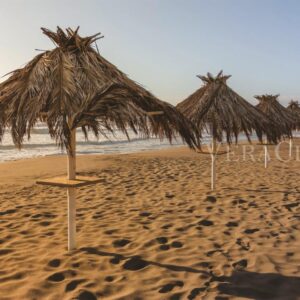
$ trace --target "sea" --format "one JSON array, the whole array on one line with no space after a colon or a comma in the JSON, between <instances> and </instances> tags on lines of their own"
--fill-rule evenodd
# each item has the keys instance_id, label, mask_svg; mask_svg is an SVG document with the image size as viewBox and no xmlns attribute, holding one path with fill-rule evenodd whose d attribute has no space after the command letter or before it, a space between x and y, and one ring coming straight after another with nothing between
<instances>
[{"instance_id":1,"label":"sea","mask_svg":"<svg viewBox=\"0 0 300 300\"><path fill-rule=\"evenodd\" d=\"M91 154L104 154L129 153L153 150L157 150L172 147L177 147L185 145L179 137L173 140L171 145L167 139L161 140L157 138L146 138L135 134L129 130L129 141L125 134L116 130L113 135L107 131L106 137L95 138L94 135L90 134L88 140L86 140L80 128L78 129L76 135L76 155ZM26 139L21 150L16 148L12 140L10 133L6 132L0 145L0 162L32 158L45 156L58 155L63 155L67 153L55 144L55 140L51 139L47 126L43 124L38 124L32 131L30 139ZM207 141L209 140L209 135L207 135L203 138Z\"/></svg>"},{"instance_id":2,"label":"sea","mask_svg":"<svg viewBox=\"0 0 300 300\"><path fill-rule=\"evenodd\" d=\"M161 140L157 138L146 138L134 134L133 132L129 131L129 141L126 135L119 131L115 131L114 135L107 132L107 137L101 137L97 140L91 133L87 141L79 128L76 135L77 142L76 151L77 155L90 154L116 154L120 153L124 154L129 153L163 149L173 147L179 147L184 145L180 137L176 138L171 145L167 139ZM53 139L50 138L47 126L43 124L38 124L32 131L31 138L25 141L21 150L17 149L13 143L10 133L6 132L0 145L0 162L54 155L64 155L65 151L58 147ZM203 133L202 144L208 144L211 140L211 136L205 132ZM246 139L244 135L241 135L238 139L242 141ZM255 141L255 136L252 137Z\"/></svg>"}]
</instances>

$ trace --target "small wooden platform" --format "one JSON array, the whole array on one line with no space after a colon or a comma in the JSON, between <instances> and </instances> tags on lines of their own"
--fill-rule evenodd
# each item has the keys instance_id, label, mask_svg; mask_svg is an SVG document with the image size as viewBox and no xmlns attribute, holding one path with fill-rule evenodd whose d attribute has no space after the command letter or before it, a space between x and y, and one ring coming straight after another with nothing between
<instances>
[{"instance_id":1,"label":"small wooden platform","mask_svg":"<svg viewBox=\"0 0 300 300\"><path fill-rule=\"evenodd\" d=\"M41 185L45 185L61 187L80 187L88 185L90 185L98 183L102 181L102 179L95 177L81 176L77 176L75 180L70 180L65 177L56 177L48 179L37 180L36 183Z\"/></svg>"}]
</instances>

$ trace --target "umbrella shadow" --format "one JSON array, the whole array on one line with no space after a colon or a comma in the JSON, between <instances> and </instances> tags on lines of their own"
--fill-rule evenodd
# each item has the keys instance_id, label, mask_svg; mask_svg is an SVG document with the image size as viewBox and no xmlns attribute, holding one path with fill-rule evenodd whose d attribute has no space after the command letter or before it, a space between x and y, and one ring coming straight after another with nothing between
<instances>
[{"instance_id":1,"label":"umbrella shadow","mask_svg":"<svg viewBox=\"0 0 300 300\"><path fill-rule=\"evenodd\" d=\"M244 192L251 192L268 193L275 193L292 194L300 194L300 191L282 190L271 190L267 188L248 189L240 189L235 187L235 188L226 187L225 190L234 190L234 191L238 190Z\"/></svg>"},{"instance_id":2,"label":"umbrella shadow","mask_svg":"<svg viewBox=\"0 0 300 300\"><path fill-rule=\"evenodd\" d=\"M209 272L186 266L170 264L165 264L143 259L139 255L128 256L117 253L102 251L92 247L84 247L79 250L94 255L111 257L110 263L118 264L122 261L125 261L122 265L123 269L133 271L138 271L149 266L154 266L172 271L179 272L197 273L204 275L209 278L209 282L218 282L217 288L220 293L225 296L232 296L250 299L261 300L297 300L300 296L300 277L290 276L286 276L274 273L260 273L244 271L234 271L231 276L215 276L210 269Z\"/></svg>"},{"instance_id":3,"label":"umbrella shadow","mask_svg":"<svg viewBox=\"0 0 300 300\"><path fill-rule=\"evenodd\" d=\"M289 276L273 273L260 273L244 271L235 271L230 277L216 277L213 281L221 281L218 285L218 289L222 294L239 297L244 297L250 299L261 300L265 299L276 300L297 300L300 296L300 277Z\"/></svg>"},{"instance_id":4,"label":"umbrella shadow","mask_svg":"<svg viewBox=\"0 0 300 300\"><path fill-rule=\"evenodd\" d=\"M93 247L84 247L79 249L82 251L85 251L86 253L101 256L108 256L113 258L109 261L114 264L118 264L122 261L126 261L125 262L122 267L127 270L136 271L140 270L148 266L155 266L173 271L178 272L184 272L204 274L211 277L211 273L201 270L190 267L171 264L165 264L143 259L139 255L127 256L117 253L100 251Z\"/></svg>"}]
</instances>

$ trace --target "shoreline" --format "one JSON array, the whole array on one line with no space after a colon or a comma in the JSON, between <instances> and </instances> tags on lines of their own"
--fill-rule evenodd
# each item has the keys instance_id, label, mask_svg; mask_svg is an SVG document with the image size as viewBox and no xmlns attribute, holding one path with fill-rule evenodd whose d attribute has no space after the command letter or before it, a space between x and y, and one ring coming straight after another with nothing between
<instances>
[{"instance_id":1,"label":"shoreline","mask_svg":"<svg viewBox=\"0 0 300 300\"><path fill-rule=\"evenodd\" d=\"M50 176L51 177L67 175L67 154L60 154L58 155L49 155L36 157L5 161L0 162L0 187L16 185L28 185L35 184L36 179L44 179ZM114 161L119 158L127 157L130 159L137 157L151 158L152 156L163 157L175 157L179 155L186 155L197 158L201 157L208 161L208 168L210 163L209 153L199 153L184 145L182 146L168 147L160 149L155 149L126 153L98 154L80 154L76 156L77 164L77 172L80 173L97 171L99 168L104 169L114 164ZM244 146L253 146L258 154L261 145L257 140L253 140L251 144L246 141L241 141L236 144L232 144L233 151L226 154L227 158L233 153L241 155L241 149L235 147ZM299 149L298 143L300 138L294 138L294 145ZM226 151L228 146L227 144L222 144L220 150ZM283 148L285 152L289 141L284 141ZM272 149L278 145L269 145L268 148ZM298 151L296 155L300 155Z\"/></svg>"}]
</instances>

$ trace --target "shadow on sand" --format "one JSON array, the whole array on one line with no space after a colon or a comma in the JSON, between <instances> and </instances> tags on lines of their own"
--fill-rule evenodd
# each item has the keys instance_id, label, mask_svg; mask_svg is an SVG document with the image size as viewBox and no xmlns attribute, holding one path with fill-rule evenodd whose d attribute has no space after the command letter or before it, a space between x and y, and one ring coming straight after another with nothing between
<instances>
[{"instance_id":1,"label":"shadow on sand","mask_svg":"<svg viewBox=\"0 0 300 300\"><path fill-rule=\"evenodd\" d=\"M164 264L152 261L142 259L140 256L126 256L119 254L110 252L106 252L98 250L92 247L82 247L84 248L79 249L88 253L88 254L92 254L102 256L112 256L111 263L116 264L117 264L121 261L125 261L123 268L128 270L135 271L139 270L151 265L154 266L171 270L171 271L182 272L186 272L204 274L208 276L210 275L210 273L205 271L196 269L190 267L168 264Z\"/></svg>"},{"instance_id":2,"label":"shadow on sand","mask_svg":"<svg viewBox=\"0 0 300 300\"><path fill-rule=\"evenodd\" d=\"M236 191L238 190L242 192L247 192L270 193L282 193L287 195L292 194L300 194L300 191L282 190L271 190L267 188L262 188L252 189L242 188L242 189L235 187L236 188L226 187L225 186L224 190L232 190Z\"/></svg>"},{"instance_id":3,"label":"shadow on sand","mask_svg":"<svg viewBox=\"0 0 300 300\"><path fill-rule=\"evenodd\" d=\"M220 277L213 279L216 281L220 281L218 289L222 294L230 296L243 297L250 299L261 300L266 299L279 300L295 300L300 299L300 277L292 277L284 276L279 274L271 273L261 273L242 271L236 271L229 277Z\"/></svg>"},{"instance_id":4,"label":"shadow on sand","mask_svg":"<svg viewBox=\"0 0 300 300\"><path fill-rule=\"evenodd\" d=\"M92 247L84 247L79 250L94 255L111 257L110 263L117 264L123 261L122 267L127 270L136 271L143 269L149 266L154 266L167 269L171 271L180 272L198 273L210 278L208 282L219 282L217 287L220 293L227 298L227 296L233 296L243 298L259 300L296 300L300 299L300 277L285 276L273 273L261 273L242 271L234 271L231 276L215 276L212 271L206 271L184 266L160 263L143 259L139 256L125 256L117 253L101 251ZM189 299L193 299L195 298L189 295ZM197 290L204 290L202 289L194 289Z\"/></svg>"}]
</instances>

